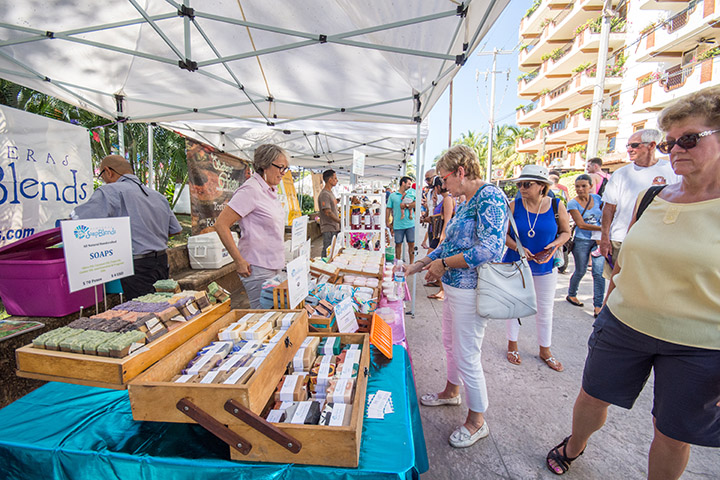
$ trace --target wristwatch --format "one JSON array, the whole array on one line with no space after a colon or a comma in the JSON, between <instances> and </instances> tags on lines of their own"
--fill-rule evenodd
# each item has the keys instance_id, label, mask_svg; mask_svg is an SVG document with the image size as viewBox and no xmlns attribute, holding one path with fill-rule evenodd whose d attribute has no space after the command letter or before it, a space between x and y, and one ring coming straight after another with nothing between
<instances>
[{"instance_id":1,"label":"wristwatch","mask_svg":"<svg viewBox=\"0 0 720 480\"><path fill-rule=\"evenodd\" d=\"M442 264L446 271L447 270L451 268L447 265L447 264L444 258L441 259Z\"/></svg>"}]
</instances>

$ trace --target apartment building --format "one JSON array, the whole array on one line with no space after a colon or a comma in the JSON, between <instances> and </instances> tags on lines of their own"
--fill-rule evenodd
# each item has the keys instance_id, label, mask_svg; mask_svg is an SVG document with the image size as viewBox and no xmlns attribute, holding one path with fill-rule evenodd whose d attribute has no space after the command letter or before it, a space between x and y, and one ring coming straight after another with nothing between
<instances>
[{"instance_id":1,"label":"apartment building","mask_svg":"<svg viewBox=\"0 0 720 480\"><path fill-rule=\"evenodd\" d=\"M612 169L621 165L626 159L624 146L629 136L640 128L656 128L658 112L678 97L720 82L720 0L629 0L612 2L616 16L612 19L599 140L599 154ZM600 37L600 16L604 0L535 0L520 24L521 49L518 62L522 74L518 80L518 96L529 101L517 109L516 121L518 125L532 127L535 133L534 137L517 142L517 151L533 155L537 162L553 167L567 169L583 169L585 165L585 151L590 130L590 118Z\"/></svg>"}]
</instances>

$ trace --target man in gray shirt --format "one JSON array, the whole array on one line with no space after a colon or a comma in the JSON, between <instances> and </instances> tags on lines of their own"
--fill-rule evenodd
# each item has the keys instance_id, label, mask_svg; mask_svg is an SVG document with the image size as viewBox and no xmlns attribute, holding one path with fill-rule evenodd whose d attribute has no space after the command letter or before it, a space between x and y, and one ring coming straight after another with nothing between
<instances>
[{"instance_id":1,"label":"man in gray shirt","mask_svg":"<svg viewBox=\"0 0 720 480\"><path fill-rule=\"evenodd\" d=\"M165 197L159 193L143 185L133 173L131 165L120 155L109 155L101 160L99 177L107 184L97 189L86 203L75 208L72 217L76 219L87 219L129 216L131 229L134 276L122 278L121 283L127 298L132 299L154 291L153 285L157 280L169 278L169 270L166 252L168 237L183 231Z\"/></svg>"},{"instance_id":2,"label":"man in gray shirt","mask_svg":"<svg viewBox=\"0 0 720 480\"><path fill-rule=\"evenodd\" d=\"M338 184L338 180L335 171L330 169L325 171L323 174L324 187L318 197L320 227L323 238L323 245L322 256L327 256L327 249L332 243L333 238L340 232L340 219L338 215L337 201L331 189Z\"/></svg>"}]
</instances>

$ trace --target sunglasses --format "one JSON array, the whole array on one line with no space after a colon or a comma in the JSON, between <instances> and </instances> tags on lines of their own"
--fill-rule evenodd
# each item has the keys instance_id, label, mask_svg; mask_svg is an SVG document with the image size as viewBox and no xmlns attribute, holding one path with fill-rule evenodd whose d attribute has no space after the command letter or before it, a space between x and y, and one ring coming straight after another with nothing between
<instances>
[{"instance_id":1,"label":"sunglasses","mask_svg":"<svg viewBox=\"0 0 720 480\"><path fill-rule=\"evenodd\" d=\"M675 145L677 145L686 150L696 147L700 138L708 136L715 133L720 132L720 129L715 129L693 134L687 134L682 136L675 140L667 139L657 145L657 149L664 154L669 154Z\"/></svg>"},{"instance_id":2,"label":"sunglasses","mask_svg":"<svg viewBox=\"0 0 720 480\"><path fill-rule=\"evenodd\" d=\"M518 182L515 184L519 187L517 188L525 188L525 189L529 188L533 185L537 183L533 181L524 181L522 182Z\"/></svg>"},{"instance_id":3,"label":"sunglasses","mask_svg":"<svg viewBox=\"0 0 720 480\"><path fill-rule=\"evenodd\" d=\"M281 174L285 174L289 169L289 166L285 166L285 167L278 165L274 164L276 163L271 163L271 165L275 167L279 170Z\"/></svg>"},{"instance_id":4,"label":"sunglasses","mask_svg":"<svg viewBox=\"0 0 720 480\"><path fill-rule=\"evenodd\" d=\"M641 145L649 143L647 142L631 142L633 143L629 143L626 145L626 149L631 149L629 148L636 149Z\"/></svg>"}]
</instances>

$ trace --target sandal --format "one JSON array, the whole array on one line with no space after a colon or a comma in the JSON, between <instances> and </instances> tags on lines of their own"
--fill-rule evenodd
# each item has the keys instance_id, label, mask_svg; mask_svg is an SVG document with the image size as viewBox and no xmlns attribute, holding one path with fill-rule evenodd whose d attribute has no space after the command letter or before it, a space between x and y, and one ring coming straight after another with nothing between
<instances>
[{"instance_id":1,"label":"sandal","mask_svg":"<svg viewBox=\"0 0 720 480\"><path fill-rule=\"evenodd\" d=\"M573 305L580 307L584 307L584 303L577 301L579 300L573 300L569 295L567 296L566 297L566 301L572 304Z\"/></svg>"},{"instance_id":2,"label":"sandal","mask_svg":"<svg viewBox=\"0 0 720 480\"><path fill-rule=\"evenodd\" d=\"M434 282L428 282L423 285L426 287L438 287L441 285L436 281Z\"/></svg>"},{"instance_id":3,"label":"sandal","mask_svg":"<svg viewBox=\"0 0 720 480\"><path fill-rule=\"evenodd\" d=\"M519 353L518 351L507 351L507 358L508 362L514 365L520 365L522 362L520 358Z\"/></svg>"},{"instance_id":4,"label":"sandal","mask_svg":"<svg viewBox=\"0 0 720 480\"><path fill-rule=\"evenodd\" d=\"M584 453L585 448L580 454L573 458L566 457L566 449L570 436L568 436L562 442L552 449L549 452L546 457L546 465L551 472L557 475L562 475L568 471L571 463ZM551 466L550 460L554 461L557 466L555 467ZM554 469L557 468L561 470L561 473ZM560 453L560 448L562 448L562 453Z\"/></svg>"},{"instance_id":5,"label":"sandal","mask_svg":"<svg viewBox=\"0 0 720 480\"><path fill-rule=\"evenodd\" d=\"M564 369L563 365L552 356L544 360L541 356L540 358L546 363L548 367L558 372L562 372Z\"/></svg>"},{"instance_id":6,"label":"sandal","mask_svg":"<svg viewBox=\"0 0 720 480\"><path fill-rule=\"evenodd\" d=\"M434 294L428 295L427 298L432 299L437 299L441 301L444 300L444 295L443 291L441 291Z\"/></svg>"}]
</instances>

